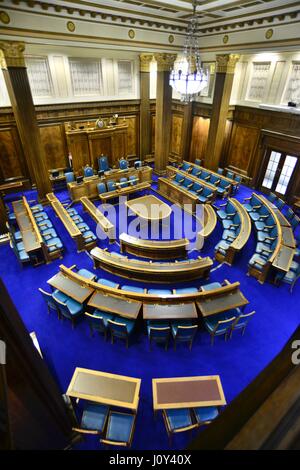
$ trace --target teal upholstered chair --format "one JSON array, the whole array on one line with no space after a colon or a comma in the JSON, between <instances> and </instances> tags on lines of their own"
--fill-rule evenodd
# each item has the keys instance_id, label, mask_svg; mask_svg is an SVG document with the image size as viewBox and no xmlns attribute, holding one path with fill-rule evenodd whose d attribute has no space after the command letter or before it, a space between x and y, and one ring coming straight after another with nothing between
<instances>
[{"instance_id":1,"label":"teal upholstered chair","mask_svg":"<svg viewBox=\"0 0 300 470\"><path fill-rule=\"evenodd\" d=\"M218 407L214 406L209 406L205 407L199 407L193 408L193 412L198 426L201 426L210 424L213 420L217 418L219 414Z\"/></svg>"},{"instance_id":2,"label":"teal upholstered chair","mask_svg":"<svg viewBox=\"0 0 300 470\"><path fill-rule=\"evenodd\" d=\"M230 339L232 336L233 331L237 330L241 330L241 334L244 335L247 326L249 321L253 316L255 314L255 310L248 313L242 313L240 309L238 307L235 311L236 319L233 323L231 327L230 334Z\"/></svg>"},{"instance_id":3,"label":"teal upholstered chair","mask_svg":"<svg viewBox=\"0 0 300 470\"><path fill-rule=\"evenodd\" d=\"M202 171L201 169L197 167L193 167L191 173L191 175L196 176L194 177L200 178Z\"/></svg>"},{"instance_id":4,"label":"teal upholstered chair","mask_svg":"<svg viewBox=\"0 0 300 470\"><path fill-rule=\"evenodd\" d=\"M172 294L172 291L169 289L160 289L150 288L152 289L148 289L148 294L150 294L160 296L168 296Z\"/></svg>"},{"instance_id":5,"label":"teal upholstered chair","mask_svg":"<svg viewBox=\"0 0 300 470\"><path fill-rule=\"evenodd\" d=\"M33 214L43 211L43 205L41 204L36 204L30 207L30 208Z\"/></svg>"},{"instance_id":6,"label":"teal upholstered chair","mask_svg":"<svg viewBox=\"0 0 300 470\"><path fill-rule=\"evenodd\" d=\"M115 191L116 191L117 187L116 182L111 180L108 180L107 183L107 190L108 192Z\"/></svg>"},{"instance_id":7,"label":"teal upholstered chair","mask_svg":"<svg viewBox=\"0 0 300 470\"><path fill-rule=\"evenodd\" d=\"M275 284L279 285L281 281L290 285L290 292L292 293L294 287L297 281L300 277L300 266L299 264L297 269L291 269L287 272L289 273L284 273L278 272L275 276Z\"/></svg>"},{"instance_id":8,"label":"teal upholstered chair","mask_svg":"<svg viewBox=\"0 0 300 470\"><path fill-rule=\"evenodd\" d=\"M138 181L139 181L137 177L138 176L132 175L129 176L129 181L130 185L135 186L133 185L137 185Z\"/></svg>"},{"instance_id":9,"label":"teal upholstered chair","mask_svg":"<svg viewBox=\"0 0 300 470\"><path fill-rule=\"evenodd\" d=\"M90 177L94 175L94 173L93 168L87 165L88 166L85 166L83 170L84 176L85 177Z\"/></svg>"},{"instance_id":10,"label":"teal upholstered chair","mask_svg":"<svg viewBox=\"0 0 300 470\"><path fill-rule=\"evenodd\" d=\"M183 164L178 167L183 171L188 172L191 170L191 165L189 163L185 162L183 162Z\"/></svg>"},{"instance_id":11,"label":"teal upholstered chair","mask_svg":"<svg viewBox=\"0 0 300 470\"><path fill-rule=\"evenodd\" d=\"M198 329L198 325L191 321L172 321L171 324L171 331L174 341L174 350L176 350L177 343L181 343L184 342L189 343L189 348L191 351L193 342Z\"/></svg>"},{"instance_id":12,"label":"teal upholstered chair","mask_svg":"<svg viewBox=\"0 0 300 470\"><path fill-rule=\"evenodd\" d=\"M181 174L177 173L176 173L172 179L174 184L179 185L181 185L184 181L185 179Z\"/></svg>"},{"instance_id":13,"label":"teal upholstered chair","mask_svg":"<svg viewBox=\"0 0 300 470\"><path fill-rule=\"evenodd\" d=\"M191 188L190 187L190 192L198 196L203 192L203 187L200 183L194 182Z\"/></svg>"},{"instance_id":14,"label":"teal upholstered chair","mask_svg":"<svg viewBox=\"0 0 300 470\"><path fill-rule=\"evenodd\" d=\"M107 189L105 183L101 182L97 184L97 190L99 195L102 194L106 193L107 191Z\"/></svg>"},{"instance_id":15,"label":"teal upholstered chair","mask_svg":"<svg viewBox=\"0 0 300 470\"><path fill-rule=\"evenodd\" d=\"M208 291L216 289L221 287L222 285L221 283L217 282L211 282L213 283L209 283L205 285L201 286L201 289L204 291Z\"/></svg>"},{"instance_id":16,"label":"teal upholstered chair","mask_svg":"<svg viewBox=\"0 0 300 470\"><path fill-rule=\"evenodd\" d=\"M63 318L67 318L67 319L71 320L72 326L72 328L74 328L76 319L82 314L83 310L83 305L70 298L64 302L59 300L55 298L56 303Z\"/></svg>"},{"instance_id":17,"label":"teal upholstered chair","mask_svg":"<svg viewBox=\"0 0 300 470\"><path fill-rule=\"evenodd\" d=\"M108 161L108 157L103 155L101 155L98 159L98 165L99 171L109 171L110 169Z\"/></svg>"},{"instance_id":18,"label":"teal upholstered chair","mask_svg":"<svg viewBox=\"0 0 300 470\"><path fill-rule=\"evenodd\" d=\"M52 296L55 301L65 302L71 298L67 296L67 295L57 289L52 292Z\"/></svg>"},{"instance_id":19,"label":"teal upholstered chair","mask_svg":"<svg viewBox=\"0 0 300 470\"><path fill-rule=\"evenodd\" d=\"M233 322L237 319L235 316L228 317L225 312L225 314L214 315L203 319L205 326L211 337L211 345L213 345L215 336L224 336L225 340L226 341L230 332Z\"/></svg>"},{"instance_id":20,"label":"teal upholstered chair","mask_svg":"<svg viewBox=\"0 0 300 470\"><path fill-rule=\"evenodd\" d=\"M73 172L67 172L66 174L65 172L66 183L70 183L75 181L75 177Z\"/></svg>"},{"instance_id":21,"label":"teal upholstered chair","mask_svg":"<svg viewBox=\"0 0 300 470\"><path fill-rule=\"evenodd\" d=\"M270 216L268 217L262 221L257 221L255 222L255 226L258 231L260 230L269 232L270 231L275 227L276 227L276 224L274 220L272 215L268 215Z\"/></svg>"},{"instance_id":22,"label":"teal upholstered chair","mask_svg":"<svg viewBox=\"0 0 300 470\"><path fill-rule=\"evenodd\" d=\"M47 292L41 288L38 289L42 295L47 305L48 313L49 314L50 314L51 309L56 311L59 317L59 310L57 305L55 301L52 296L52 293Z\"/></svg>"},{"instance_id":23,"label":"teal upholstered chair","mask_svg":"<svg viewBox=\"0 0 300 470\"><path fill-rule=\"evenodd\" d=\"M105 340L107 339L108 325L108 320L114 320L115 316L115 315L105 312L96 309L93 313L94 314L87 313L89 312L84 312L85 317L87 320L89 324L91 336L93 336L95 331L104 334Z\"/></svg>"},{"instance_id":24,"label":"teal upholstered chair","mask_svg":"<svg viewBox=\"0 0 300 470\"><path fill-rule=\"evenodd\" d=\"M208 202L212 199L213 195L213 191L206 187L204 187L203 190L198 197L199 201L203 203L207 203Z\"/></svg>"},{"instance_id":25,"label":"teal upholstered chair","mask_svg":"<svg viewBox=\"0 0 300 470\"><path fill-rule=\"evenodd\" d=\"M284 208L285 202L286 201L281 200L283 199L277 198L277 201L276 199L275 204L279 210L282 210L283 206Z\"/></svg>"},{"instance_id":26,"label":"teal upholstered chair","mask_svg":"<svg viewBox=\"0 0 300 470\"><path fill-rule=\"evenodd\" d=\"M190 431L196 428L197 424L193 422L191 413L189 408L180 408L178 409L167 409L162 411L164 421L167 432L169 439L170 447L172 444L172 438L173 434L181 432Z\"/></svg>"},{"instance_id":27,"label":"teal upholstered chair","mask_svg":"<svg viewBox=\"0 0 300 470\"><path fill-rule=\"evenodd\" d=\"M121 288L121 290L132 292L141 293L145 293L145 289L140 287L133 286L127 285L123 285Z\"/></svg>"},{"instance_id":28,"label":"teal upholstered chair","mask_svg":"<svg viewBox=\"0 0 300 470\"><path fill-rule=\"evenodd\" d=\"M118 185L121 189L122 188L128 187L129 183L128 184L128 179L125 177L121 177L123 178L120 178Z\"/></svg>"},{"instance_id":29,"label":"teal upholstered chair","mask_svg":"<svg viewBox=\"0 0 300 470\"><path fill-rule=\"evenodd\" d=\"M168 348L171 333L171 329L168 322L160 321L148 320L147 323L147 331L149 342L149 346L151 351L152 342L161 343L165 345L165 350L169 349Z\"/></svg>"},{"instance_id":30,"label":"teal upholstered chair","mask_svg":"<svg viewBox=\"0 0 300 470\"><path fill-rule=\"evenodd\" d=\"M224 171L224 169L222 168L218 168L217 171L218 174L223 175Z\"/></svg>"},{"instance_id":31,"label":"teal upholstered chair","mask_svg":"<svg viewBox=\"0 0 300 470\"><path fill-rule=\"evenodd\" d=\"M234 179L234 173L232 171L228 170L227 169L226 177L232 179Z\"/></svg>"},{"instance_id":32,"label":"teal upholstered chair","mask_svg":"<svg viewBox=\"0 0 300 470\"><path fill-rule=\"evenodd\" d=\"M49 253L53 253L53 252L62 250L63 246L63 245L59 237L54 237L47 240L46 241L46 245Z\"/></svg>"},{"instance_id":33,"label":"teal upholstered chair","mask_svg":"<svg viewBox=\"0 0 300 470\"><path fill-rule=\"evenodd\" d=\"M103 433L106 423L109 411L109 407L105 405L92 403L86 403L83 410L81 420L80 427L72 427L73 431L84 434L95 434L100 435Z\"/></svg>"},{"instance_id":34,"label":"teal upholstered chair","mask_svg":"<svg viewBox=\"0 0 300 470\"><path fill-rule=\"evenodd\" d=\"M85 222L82 222L77 224L77 228L83 233L88 231L90 230L88 226Z\"/></svg>"},{"instance_id":35,"label":"teal upholstered chair","mask_svg":"<svg viewBox=\"0 0 300 470\"><path fill-rule=\"evenodd\" d=\"M126 318L121 318L116 316L113 320L108 320L108 327L111 334L111 341L112 345L114 342L114 338L124 339L126 343L126 347L128 348L129 344L129 338L132 333L134 328L135 322Z\"/></svg>"},{"instance_id":36,"label":"teal upholstered chair","mask_svg":"<svg viewBox=\"0 0 300 470\"><path fill-rule=\"evenodd\" d=\"M134 167L137 168L138 168L142 167L142 161L140 160L136 160L134 163Z\"/></svg>"},{"instance_id":37,"label":"teal upholstered chair","mask_svg":"<svg viewBox=\"0 0 300 470\"><path fill-rule=\"evenodd\" d=\"M97 281L97 283L108 287L114 288L118 288L119 286L119 284L113 281L107 280L109 279L102 278L98 278Z\"/></svg>"},{"instance_id":38,"label":"teal upholstered chair","mask_svg":"<svg viewBox=\"0 0 300 470\"><path fill-rule=\"evenodd\" d=\"M104 438L99 441L105 445L114 445L124 447L130 447L132 443L135 425L136 414L123 413L115 411L111 411L109 414L106 433Z\"/></svg>"},{"instance_id":39,"label":"teal upholstered chair","mask_svg":"<svg viewBox=\"0 0 300 470\"><path fill-rule=\"evenodd\" d=\"M89 245L88 244L93 242L97 240L97 238L95 234L90 230L86 231L85 230L82 234L84 241L85 245Z\"/></svg>"},{"instance_id":40,"label":"teal upholstered chair","mask_svg":"<svg viewBox=\"0 0 300 470\"><path fill-rule=\"evenodd\" d=\"M79 275L91 281L94 281L96 278L96 274L84 268L78 269L75 265L74 267Z\"/></svg>"},{"instance_id":41,"label":"teal upholstered chair","mask_svg":"<svg viewBox=\"0 0 300 470\"><path fill-rule=\"evenodd\" d=\"M71 216L72 219L76 224L84 222L83 221L83 220L79 214L78 213L76 214Z\"/></svg>"},{"instance_id":42,"label":"teal upholstered chair","mask_svg":"<svg viewBox=\"0 0 300 470\"><path fill-rule=\"evenodd\" d=\"M217 187L217 194L221 196L223 198L228 196L230 190L231 184L226 180L221 178L220 181L219 185Z\"/></svg>"},{"instance_id":43,"label":"teal upholstered chair","mask_svg":"<svg viewBox=\"0 0 300 470\"><path fill-rule=\"evenodd\" d=\"M125 159L120 159L119 162L119 168L122 170L124 170L128 169L128 161Z\"/></svg>"},{"instance_id":44,"label":"teal upholstered chair","mask_svg":"<svg viewBox=\"0 0 300 470\"><path fill-rule=\"evenodd\" d=\"M71 207L67 208L66 209L66 210L70 216L77 215L78 213L76 209L74 208L69 208Z\"/></svg>"},{"instance_id":45,"label":"teal upholstered chair","mask_svg":"<svg viewBox=\"0 0 300 470\"><path fill-rule=\"evenodd\" d=\"M270 192L268 196L268 198L270 201L271 202L274 204L275 204L278 198L277 195L271 192Z\"/></svg>"},{"instance_id":46,"label":"teal upholstered chair","mask_svg":"<svg viewBox=\"0 0 300 470\"><path fill-rule=\"evenodd\" d=\"M277 225L270 230L270 232L266 231L259 230L257 233L257 238L258 242L262 242L262 243L270 245L273 241L277 239L278 235Z\"/></svg>"},{"instance_id":47,"label":"teal upholstered chair","mask_svg":"<svg viewBox=\"0 0 300 470\"><path fill-rule=\"evenodd\" d=\"M195 159L195 164L199 166L201 166L202 162L202 160L200 159Z\"/></svg>"}]
</instances>

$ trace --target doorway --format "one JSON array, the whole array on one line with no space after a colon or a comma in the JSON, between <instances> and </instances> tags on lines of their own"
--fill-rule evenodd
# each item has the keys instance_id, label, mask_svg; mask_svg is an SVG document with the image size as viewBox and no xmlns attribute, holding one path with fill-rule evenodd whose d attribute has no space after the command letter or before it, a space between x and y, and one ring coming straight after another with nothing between
<instances>
[{"instance_id":1,"label":"doorway","mask_svg":"<svg viewBox=\"0 0 300 470\"><path fill-rule=\"evenodd\" d=\"M261 189L266 191L266 189L279 195L280 196L285 196L288 192L289 186L291 182L296 168L298 158L294 155L290 155L284 152L269 149L267 156L267 166L262 180Z\"/></svg>"}]
</instances>

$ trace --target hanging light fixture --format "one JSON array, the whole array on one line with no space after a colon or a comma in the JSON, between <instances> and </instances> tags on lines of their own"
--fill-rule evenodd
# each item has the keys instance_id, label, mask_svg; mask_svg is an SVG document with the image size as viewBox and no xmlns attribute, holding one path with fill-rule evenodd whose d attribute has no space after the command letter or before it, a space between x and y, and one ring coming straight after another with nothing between
<instances>
[{"instance_id":1,"label":"hanging light fixture","mask_svg":"<svg viewBox=\"0 0 300 470\"><path fill-rule=\"evenodd\" d=\"M181 101L187 103L194 100L194 99L208 84L208 73L203 70L201 63L197 35L197 19L196 10L197 2L196 0L192 0L193 11L193 15L190 20L188 25L182 57L180 61L174 64L174 68L170 74L170 80L169 82L173 89L180 93L181 97Z\"/></svg>"}]
</instances>

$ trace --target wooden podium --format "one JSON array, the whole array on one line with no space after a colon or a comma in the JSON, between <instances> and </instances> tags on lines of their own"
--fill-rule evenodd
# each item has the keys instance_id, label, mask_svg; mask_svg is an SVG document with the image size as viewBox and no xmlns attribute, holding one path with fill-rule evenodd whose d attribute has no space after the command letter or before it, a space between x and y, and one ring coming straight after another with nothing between
<instances>
[{"instance_id":1,"label":"wooden podium","mask_svg":"<svg viewBox=\"0 0 300 470\"><path fill-rule=\"evenodd\" d=\"M72 156L73 166L74 173L82 173L82 168L87 164L98 170L98 157L102 154L108 156L110 167L118 166L118 160L127 156L127 134L128 126L123 124L117 125L112 125L101 129L95 128L95 123L79 122L72 124L72 128L69 124L65 124L65 130L68 149Z\"/></svg>"}]
</instances>

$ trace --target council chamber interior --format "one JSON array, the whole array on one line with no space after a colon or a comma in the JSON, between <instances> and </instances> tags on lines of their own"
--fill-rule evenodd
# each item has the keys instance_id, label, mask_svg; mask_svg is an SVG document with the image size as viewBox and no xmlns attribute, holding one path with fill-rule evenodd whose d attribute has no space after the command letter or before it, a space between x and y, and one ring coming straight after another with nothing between
<instances>
[{"instance_id":1,"label":"council chamber interior","mask_svg":"<svg viewBox=\"0 0 300 470\"><path fill-rule=\"evenodd\" d=\"M50 1L5 0L0 2L0 407L1 412L0 449L115 450L300 449L299 391L300 249L300 4L291 0L202 1L166 0Z\"/></svg>"}]
</instances>

